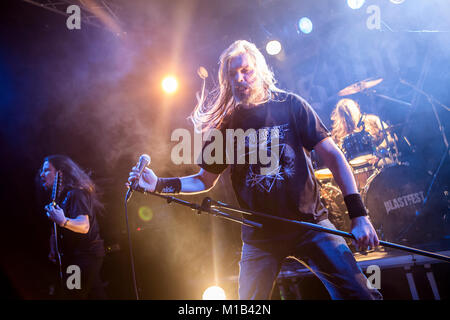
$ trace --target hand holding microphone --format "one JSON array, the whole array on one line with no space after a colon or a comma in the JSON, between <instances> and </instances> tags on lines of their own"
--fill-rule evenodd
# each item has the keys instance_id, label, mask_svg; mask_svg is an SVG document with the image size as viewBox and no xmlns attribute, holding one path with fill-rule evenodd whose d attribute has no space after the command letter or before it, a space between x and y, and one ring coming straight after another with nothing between
<instances>
[{"instance_id":1,"label":"hand holding microphone","mask_svg":"<svg viewBox=\"0 0 450 320\"><path fill-rule=\"evenodd\" d=\"M136 191L141 191L153 192L155 189L157 181L157 177L153 171L146 166L151 162L150 156L143 154L140 158L138 163L134 166L129 174L128 182L126 184L129 188L127 195L127 201L131 195L133 191L138 190Z\"/></svg>"}]
</instances>

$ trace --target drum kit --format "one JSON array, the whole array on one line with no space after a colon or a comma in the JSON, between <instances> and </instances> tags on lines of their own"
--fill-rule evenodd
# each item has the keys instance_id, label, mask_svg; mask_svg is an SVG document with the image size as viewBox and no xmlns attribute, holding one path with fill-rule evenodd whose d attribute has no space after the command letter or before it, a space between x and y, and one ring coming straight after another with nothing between
<instances>
[{"instance_id":1,"label":"drum kit","mask_svg":"<svg viewBox=\"0 0 450 320\"><path fill-rule=\"evenodd\" d=\"M341 148L352 169L358 188L368 212L369 217L381 240L405 243L418 243L423 240L423 232L418 232L423 226L416 223L418 213L422 210L426 197L430 174L413 166L402 157L397 148L398 138L393 130L394 126L387 126L381 119L383 139L377 146L373 137L365 130L363 122L361 131L347 135L343 140ZM321 200L328 210L330 221L340 230L350 232L350 223L341 191L333 179L331 171L324 166L313 150L312 159L316 177L321 186ZM361 92L379 84L383 79L377 79L358 82L339 91L338 95L343 96Z\"/></svg>"}]
</instances>

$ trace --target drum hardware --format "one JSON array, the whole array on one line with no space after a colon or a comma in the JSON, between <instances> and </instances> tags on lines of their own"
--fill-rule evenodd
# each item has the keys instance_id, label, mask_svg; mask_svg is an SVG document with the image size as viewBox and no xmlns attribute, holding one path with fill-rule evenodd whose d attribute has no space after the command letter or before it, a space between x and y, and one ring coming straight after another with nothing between
<instances>
[{"instance_id":1,"label":"drum hardware","mask_svg":"<svg viewBox=\"0 0 450 320\"><path fill-rule=\"evenodd\" d=\"M386 149L388 153L389 162L399 164L398 152L398 148L396 138L391 134L392 140L392 146L388 138L388 131L392 131L391 127L386 127L386 123L381 116L379 116L380 120L382 136L384 141L386 145ZM374 97L374 96L378 97L401 104L411 106L411 104L400 100L376 93L374 89L370 90L365 90L364 93L368 96ZM382 161L382 166L388 165L388 162L386 161L386 157L381 157Z\"/></svg>"},{"instance_id":2,"label":"drum hardware","mask_svg":"<svg viewBox=\"0 0 450 320\"><path fill-rule=\"evenodd\" d=\"M328 212L328 218L333 225L339 230L349 232L351 231L351 223L344 200L342 193L339 187L332 181L324 183L319 181L320 187L320 197L321 201L327 210ZM352 242L351 239L346 239L347 244L353 252L357 251Z\"/></svg>"},{"instance_id":3,"label":"drum hardware","mask_svg":"<svg viewBox=\"0 0 450 320\"><path fill-rule=\"evenodd\" d=\"M405 104L411 107L411 104L400 100L383 95L378 94L374 89L367 90L374 87L383 81L382 78L371 80L370 78L365 80L355 83L339 91L338 94L340 96L344 96L354 94L359 92L368 94L369 95L376 96L392 101L399 103ZM381 118L380 118L383 136L386 143L388 153L389 153L390 162L398 163L398 147L394 146L395 151L393 152L389 147L389 143L387 137L386 128ZM362 113L360 118L356 127L358 128L362 125L362 132L365 132L365 125L363 120L366 115L365 113ZM385 157L382 157L383 166L386 166L387 164ZM352 164L350 159L348 159L351 165ZM375 152L375 148L373 145L374 150ZM356 164L360 164L359 162ZM395 139L394 142L395 145Z\"/></svg>"},{"instance_id":4,"label":"drum hardware","mask_svg":"<svg viewBox=\"0 0 450 320\"><path fill-rule=\"evenodd\" d=\"M357 166L364 165L375 159L377 157L381 158L382 164L383 167L393 163L399 163L398 154L398 150L395 139L393 139L392 145L387 138L388 136L387 132L390 128L385 127L385 123L380 119L382 129L383 141L385 141L386 147L384 150L377 150L374 140L368 131L366 131L365 122L366 113L362 113L358 122L355 128L362 128L361 131L348 135L344 137L342 147L347 159L352 166ZM385 160L387 156L390 161Z\"/></svg>"},{"instance_id":5,"label":"drum hardware","mask_svg":"<svg viewBox=\"0 0 450 320\"><path fill-rule=\"evenodd\" d=\"M318 182L328 182L332 180L333 178L332 172L323 164L321 160L316 153L314 149L311 152L311 158L313 166L314 172L315 177L320 181Z\"/></svg>"},{"instance_id":6,"label":"drum hardware","mask_svg":"<svg viewBox=\"0 0 450 320\"><path fill-rule=\"evenodd\" d=\"M371 171L372 171L373 168L370 166L366 166L368 167L364 167L357 169L356 169L353 171L355 175L356 174L365 173Z\"/></svg>"},{"instance_id":7,"label":"drum hardware","mask_svg":"<svg viewBox=\"0 0 450 320\"><path fill-rule=\"evenodd\" d=\"M388 158L394 163L399 164L398 151L397 142L396 144L396 140L393 136L393 140L392 145L389 141L387 132L387 128L385 127L385 123L381 117L380 119L381 125L384 141L386 143L386 147L388 152ZM387 165L386 161L386 157L382 157L382 160L385 167ZM392 149L393 147L394 151L393 153Z\"/></svg>"},{"instance_id":8,"label":"drum hardware","mask_svg":"<svg viewBox=\"0 0 450 320\"><path fill-rule=\"evenodd\" d=\"M366 114L367 113L361 113L360 119L359 120L356 126L356 128L357 128L361 127L362 124L362 130L363 132L365 129L365 124L363 120L365 118Z\"/></svg>"},{"instance_id":9,"label":"drum hardware","mask_svg":"<svg viewBox=\"0 0 450 320\"><path fill-rule=\"evenodd\" d=\"M381 130L383 138L379 146L383 143L383 147L377 151L373 140L373 155L381 159L378 164L379 168L375 169L369 165L371 151L370 142L366 141L364 146L361 142L366 131L364 123L365 113L361 114L357 127L362 129L358 137L349 135L343 139L347 143L342 145L345 156L351 165L360 190L364 177L360 176L373 172L362 189L363 200L373 221L379 235L384 239L388 239L392 241L424 241L418 235L420 231L428 232L425 226L428 221L419 219L421 212L429 202L430 195L438 174L450 152L448 141L434 104L438 104L448 112L450 109L429 95L405 81L400 81L405 84L410 86L417 91L426 96L431 105L445 145L445 150L435 171L427 175L424 170L415 169L402 159L399 147L399 141L409 151L414 152L414 147L403 134L397 135L394 130L399 126L405 126L407 122L400 125L387 125L380 116ZM377 93L374 89L368 90L380 83L383 79L360 81L341 90L337 95L344 96L360 92L368 95L411 107L412 103L407 102ZM432 175L431 183L428 181Z\"/></svg>"},{"instance_id":10,"label":"drum hardware","mask_svg":"<svg viewBox=\"0 0 450 320\"><path fill-rule=\"evenodd\" d=\"M318 180L321 181L327 181L333 179L333 177L332 173L329 169L325 168L324 169L320 169L315 171L315 175Z\"/></svg>"},{"instance_id":11,"label":"drum hardware","mask_svg":"<svg viewBox=\"0 0 450 320\"><path fill-rule=\"evenodd\" d=\"M411 107L413 104L401 100L377 93L375 89L369 89L374 87L383 81L382 77L378 79L372 79L371 78L355 83L339 91L338 94L340 96L344 96L354 94L359 92L374 97L374 96L393 102ZM389 155L390 162L399 164L398 153L398 149L397 142L393 136L393 140L394 146L389 148L389 144L387 132L387 128L380 116L381 125L381 129L383 134L384 140L386 144ZM383 166L389 165L384 157L382 157ZM359 127L365 114L362 114L357 126ZM363 126L363 131L365 131Z\"/></svg>"},{"instance_id":12,"label":"drum hardware","mask_svg":"<svg viewBox=\"0 0 450 320\"><path fill-rule=\"evenodd\" d=\"M432 96L426 93L415 86L406 81L407 80L400 79L399 81L404 84L410 87L414 90L420 93L425 96L433 107L434 107L433 101L434 102L436 103L443 108L448 111L450 111L450 109L448 106L444 105Z\"/></svg>"},{"instance_id":13,"label":"drum hardware","mask_svg":"<svg viewBox=\"0 0 450 320\"><path fill-rule=\"evenodd\" d=\"M369 79L363 80L350 85L338 92L338 96L345 96L357 93L363 93L374 98L374 96L393 102L411 107L413 104L401 100L377 93L373 88L382 82L383 78L374 79L370 77ZM400 164L399 155L399 149L397 144L398 140L395 136L392 136L392 146L389 141L387 132L392 130L393 126L387 127L385 122L380 117L381 125L381 129L386 146L386 150L388 154L381 157L381 166L383 167L393 164ZM352 154L348 155L347 159L351 165L360 165L364 163L367 163L370 157L370 142L366 146L356 146L360 149L359 152L367 152L360 155L367 157L354 159ZM356 127L360 128L362 124L362 132L366 132L364 121L366 114L362 113ZM376 147L373 142L373 155L375 155ZM351 138L349 138L352 144L358 142ZM364 136L364 133L360 134Z\"/></svg>"},{"instance_id":14,"label":"drum hardware","mask_svg":"<svg viewBox=\"0 0 450 320\"><path fill-rule=\"evenodd\" d=\"M366 185L368 180L375 172L377 170L375 166L370 164L365 164L365 165L357 167L353 167L353 173L358 190L361 192Z\"/></svg>"},{"instance_id":15,"label":"drum hardware","mask_svg":"<svg viewBox=\"0 0 450 320\"><path fill-rule=\"evenodd\" d=\"M417 223L417 217L420 216L428 201L431 193L432 188L435 183L437 177L446 159L450 152L448 140L445 131L444 127L443 127L436 109L435 103L443 108L448 111L450 111L450 108L444 105L432 96L421 90L415 86L400 78L400 82L412 88L412 89L426 97L430 105L435 116L439 131L440 131L445 148L445 150L441 157L440 161L436 169L432 175L432 178L429 184L425 195L424 200L420 208L416 212L416 217L406 229L405 227L405 232L409 231L411 227Z\"/></svg>"},{"instance_id":16,"label":"drum hardware","mask_svg":"<svg viewBox=\"0 0 450 320\"><path fill-rule=\"evenodd\" d=\"M369 160L373 159L376 152L372 137L367 131L363 130L363 131L353 133L346 136L343 140L342 147L344 154L349 162L351 166L357 166L365 164L369 162Z\"/></svg>"},{"instance_id":17,"label":"drum hardware","mask_svg":"<svg viewBox=\"0 0 450 320\"><path fill-rule=\"evenodd\" d=\"M397 142L398 141L403 141L406 145L409 152L409 154L415 153L416 151L416 147L410 143L410 141L405 136L401 136L400 140L396 135ZM401 150L400 152L400 147L399 150L399 157L404 156L403 152Z\"/></svg>"},{"instance_id":18,"label":"drum hardware","mask_svg":"<svg viewBox=\"0 0 450 320\"><path fill-rule=\"evenodd\" d=\"M377 153L378 157L382 159L382 165L383 167L388 165L388 162L386 160L386 156L383 151L387 151L387 156L390 160L389 163L398 163L398 157L395 155L398 155L398 150L395 143L395 139L393 139L393 145L390 144L388 139L387 136L387 129L383 120L380 117L380 121L382 129L383 140L384 140L386 144L386 148L385 149L381 149L379 153L374 144L374 147L373 145L376 155ZM363 113L362 113L359 121L357 125L359 128L362 124L362 131L365 131L365 123L363 120L367 114ZM394 152L392 152L391 147L395 148L394 149Z\"/></svg>"},{"instance_id":19,"label":"drum hardware","mask_svg":"<svg viewBox=\"0 0 450 320\"><path fill-rule=\"evenodd\" d=\"M411 107L412 105L411 103L407 102L394 98L384 95L377 93L376 90L372 89L373 90L366 90L365 92L366 94L375 96L389 101L404 105Z\"/></svg>"},{"instance_id":20,"label":"drum hardware","mask_svg":"<svg viewBox=\"0 0 450 320\"><path fill-rule=\"evenodd\" d=\"M407 137L402 135L398 135L396 132L397 129L404 127L408 124L406 123L391 125L385 128L386 133L391 136L393 141L390 142L389 147L391 150L392 157L391 162L399 165L407 162L409 162L405 160L414 153L416 152L415 146L411 144ZM386 147L377 149L377 155L380 159L383 157L390 157L389 152ZM385 166L386 164L381 165ZM385 139L382 140L385 141Z\"/></svg>"}]
</instances>

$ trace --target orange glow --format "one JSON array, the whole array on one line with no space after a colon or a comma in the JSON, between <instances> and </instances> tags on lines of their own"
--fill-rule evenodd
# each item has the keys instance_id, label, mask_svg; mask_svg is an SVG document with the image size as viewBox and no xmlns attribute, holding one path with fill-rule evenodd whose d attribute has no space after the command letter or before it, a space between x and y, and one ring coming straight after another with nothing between
<instances>
[{"instance_id":1,"label":"orange glow","mask_svg":"<svg viewBox=\"0 0 450 320\"><path fill-rule=\"evenodd\" d=\"M162 87L165 92L169 94L172 94L176 92L178 88L178 83L177 79L173 76L168 76L164 78L162 82Z\"/></svg>"},{"instance_id":2,"label":"orange glow","mask_svg":"<svg viewBox=\"0 0 450 320\"><path fill-rule=\"evenodd\" d=\"M226 300L226 296L225 292L221 287L217 286L211 286L204 291L202 298L204 300Z\"/></svg>"}]
</instances>

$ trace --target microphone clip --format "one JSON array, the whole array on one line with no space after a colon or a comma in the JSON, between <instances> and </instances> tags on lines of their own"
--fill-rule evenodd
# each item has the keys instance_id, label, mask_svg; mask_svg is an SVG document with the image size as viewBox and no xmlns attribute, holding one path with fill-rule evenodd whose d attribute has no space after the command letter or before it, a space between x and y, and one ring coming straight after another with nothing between
<instances>
[{"instance_id":1,"label":"microphone clip","mask_svg":"<svg viewBox=\"0 0 450 320\"><path fill-rule=\"evenodd\" d=\"M202 211L209 212L211 208L211 203L212 201L210 197L205 197L202 201L201 205L199 209L198 211L197 209L197 214L201 214Z\"/></svg>"}]
</instances>

